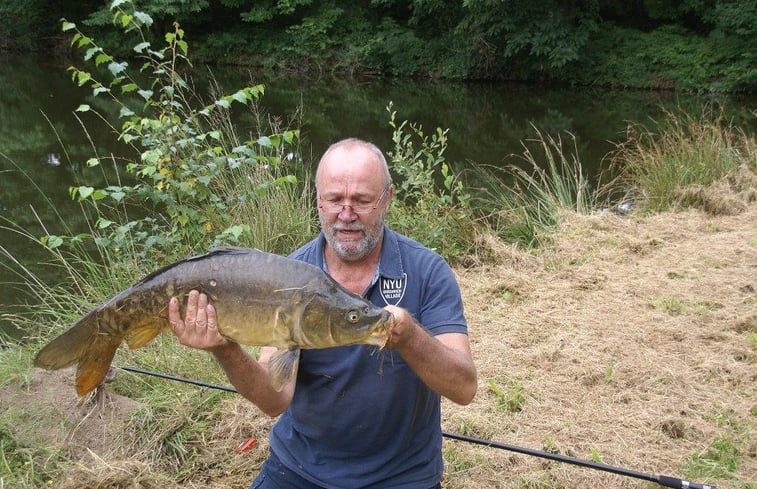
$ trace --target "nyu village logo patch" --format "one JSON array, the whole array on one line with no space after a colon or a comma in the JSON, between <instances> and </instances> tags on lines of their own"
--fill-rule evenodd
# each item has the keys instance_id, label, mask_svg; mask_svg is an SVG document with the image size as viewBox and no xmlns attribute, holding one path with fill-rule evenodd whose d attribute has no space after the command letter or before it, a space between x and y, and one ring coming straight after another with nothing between
<instances>
[{"instance_id":1,"label":"nyu village logo patch","mask_svg":"<svg viewBox=\"0 0 757 489\"><path fill-rule=\"evenodd\" d=\"M387 305L398 305L405 293L407 282L407 274L404 272L401 278L390 278L380 277L380 291L384 300Z\"/></svg>"}]
</instances>

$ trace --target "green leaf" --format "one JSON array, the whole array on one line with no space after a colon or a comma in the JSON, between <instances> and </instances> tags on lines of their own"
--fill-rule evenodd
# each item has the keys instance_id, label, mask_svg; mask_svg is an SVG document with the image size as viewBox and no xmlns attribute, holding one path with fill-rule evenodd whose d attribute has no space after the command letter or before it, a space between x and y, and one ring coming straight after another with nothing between
<instances>
[{"instance_id":1,"label":"green leaf","mask_svg":"<svg viewBox=\"0 0 757 489\"><path fill-rule=\"evenodd\" d=\"M87 72L79 71L75 75L78 80L77 84L82 87L85 83L91 79L91 75Z\"/></svg>"},{"instance_id":2,"label":"green leaf","mask_svg":"<svg viewBox=\"0 0 757 489\"><path fill-rule=\"evenodd\" d=\"M233 98L233 99L241 103L246 103L248 100L248 95L244 90L240 90L230 96Z\"/></svg>"},{"instance_id":3,"label":"green leaf","mask_svg":"<svg viewBox=\"0 0 757 489\"><path fill-rule=\"evenodd\" d=\"M95 66L99 66L104 63L112 60L112 57L104 53L99 53L95 58Z\"/></svg>"},{"instance_id":4,"label":"green leaf","mask_svg":"<svg viewBox=\"0 0 757 489\"><path fill-rule=\"evenodd\" d=\"M86 104L80 104L75 111L78 112L86 112L90 110L90 106Z\"/></svg>"},{"instance_id":5,"label":"green leaf","mask_svg":"<svg viewBox=\"0 0 757 489\"><path fill-rule=\"evenodd\" d=\"M78 190L79 198L80 201L85 199L90 196L94 192L94 188L89 186L80 186L76 189Z\"/></svg>"},{"instance_id":6,"label":"green leaf","mask_svg":"<svg viewBox=\"0 0 757 489\"><path fill-rule=\"evenodd\" d=\"M55 235L49 235L41 238L41 242L50 249L54 249L60 247L63 243L63 238L59 236Z\"/></svg>"},{"instance_id":7,"label":"green leaf","mask_svg":"<svg viewBox=\"0 0 757 489\"><path fill-rule=\"evenodd\" d=\"M86 166L91 168L92 167L99 166L100 162L99 162L98 158L89 158L86 162Z\"/></svg>"},{"instance_id":8,"label":"green leaf","mask_svg":"<svg viewBox=\"0 0 757 489\"><path fill-rule=\"evenodd\" d=\"M153 91L151 90L147 90L139 89L137 93L143 98L147 101L148 100L150 99L153 94Z\"/></svg>"},{"instance_id":9,"label":"green leaf","mask_svg":"<svg viewBox=\"0 0 757 489\"><path fill-rule=\"evenodd\" d=\"M108 65L108 68L112 75L115 76L124 71L128 65L128 63L127 62L123 62L119 63L114 61Z\"/></svg>"},{"instance_id":10,"label":"green leaf","mask_svg":"<svg viewBox=\"0 0 757 489\"><path fill-rule=\"evenodd\" d=\"M62 23L62 31L65 32L76 28L76 24L71 22L66 21L65 19L61 19Z\"/></svg>"},{"instance_id":11,"label":"green leaf","mask_svg":"<svg viewBox=\"0 0 757 489\"><path fill-rule=\"evenodd\" d=\"M92 47L88 49L87 50L85 54L84 58L85 62L92 58L93 55L101 49L98 47Z\"/></svg>"},{"instance_id":12,"label":"green leaf","mask_svg":"<svg viewBox=\"0 0 757 489\"><path fill-rule=\"evenodd\" d=\"M123 85L121 89L122 93L126 93L134 91L138 89L137 85L133 83L128 83L130 84Z\"/></svg>"},{"instance_id":13,"label":"green leaf","mask_svg":"<svg viewBox=\"0 0 757 489\"><path fill-rule=\"evenodd\" d=\"M122 27L126 27L132 22L133 18L131 15L127 14L123 14L120 19L121 25Z\"/></svg>"},{"instance_id":14,"label":"green leaf","mask_svg":"<svg viewBox=\"0 0 757 489\"><path fill-rule=\"evenodd\" d=\"M136 52L141 53L145 50L144 49L150 46L150 43L148 42L143 42L138 44L132 49Z\"/></svg>"},{"instance_id":15,"label":"green leaf","mask_svg":"<svg viewBox=\"0 0 757 489\"><path fill-rule=\"evenodd\" d=\"M130 117L134 115L133 111L127 107L121 107L120 111L119 112L119 118L123 118Z\"/></svg>"},{"instance_id":16,"label":"green leaf","mask_svg":"<svg viewBox=\"0 0 757 489\"><path fill-rule=\"evenodd\" d=\"M153 20L150 15L145 12L139 11L135 11L133 15L142 25L151 26L153 22Z\"/></svg>"},{"instance_id":17,"label":"green leaf","mask_svg":"<svg viewBox=\"0 0 757 489\"><path fill-rule=\"evenodd\" d=\"M97 222L97 228L100 229L104 229L114 224L114 222L104 218L100 218Z\"/></svg>"},{"instance_id":18,"label":"green leaf","mask_svg":"<svg viewBox=\"0 0 757 489\"><path fill-rule=\"evenodd\" d=\"M272 143L271 139L267 136L263 136L259 138L258 137L257 144L263 147L272 147Z\"/></svg>"},{"instance_id":19,"label":"green leaf","mask_svg":"<svg viewBox=\"0 0 757 489\"><path fill-rule=\"evenodd\" d=\"M89 37L82 35L78 38L77 46L78 48L82 48L84 46L91 44L92 40Z\"/></svg>"}]
</instances>

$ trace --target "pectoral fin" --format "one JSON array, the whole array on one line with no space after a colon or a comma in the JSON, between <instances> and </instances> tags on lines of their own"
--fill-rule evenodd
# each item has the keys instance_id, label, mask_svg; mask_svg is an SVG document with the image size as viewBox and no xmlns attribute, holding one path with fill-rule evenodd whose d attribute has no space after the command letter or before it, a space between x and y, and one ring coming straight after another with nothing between
<instances>
[{"instance_id":1,"label":"pectoral fin","mask_svg":"<svg viewBox=\"0 0 757 489\"><path fill-rule=\"evenodd\" d=\"M273 354L269 361L269 365L268 370L271 383L275 390L280 392L292 379L299 361L300 352L300 348L285 350L280 350Z\"/></svg>"},{"instance_id":2,"label":"pectoral fin","mask_svg":"<svg viewBox=\"0 0 757 489\"><path fill-rule=\"evenodd\" d=\"M141 347L148 343L160 333L164 328L160 322L153 320L149 320L136 324L130 325L126 333L126 340L130 349L136 349Z\"/></svg>"}]
</instances>

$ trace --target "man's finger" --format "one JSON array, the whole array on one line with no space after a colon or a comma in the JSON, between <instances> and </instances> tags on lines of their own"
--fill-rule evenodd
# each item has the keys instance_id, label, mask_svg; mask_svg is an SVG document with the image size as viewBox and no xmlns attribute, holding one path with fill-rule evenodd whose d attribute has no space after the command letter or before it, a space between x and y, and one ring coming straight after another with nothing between
<instances>
[{"instance_id":1,"label":"man's finger","mask_svg":"<svg viewBox=\"0 0 757 489\"><path fill-rule=\"evenodd\" d=\"M187 302L186 312L184 322L185 320L185 325L191 328L195 327L198 309L198 299L199 293L195 290L191 290L188 295Z\"/></svg>"},{"instance_id":2,"label":"man's finger","mask_svg":"<svg viewBox=\"0 0 757 489\"><path fill-rule=\"evenodd\" d=\"M176 297L171 297L168 307L168 312L169 322L172 328L176 335L182 334L184 330L184 323L181 319L180 312L179 303Z\"/></svg>"},{"instance_id":3,"label":"man's finger","mask_svg":"<svg viewBox=\"0 0 757 489\"><path fill-rule=\"evenodd\" d=\"M217 328L217 318L215 309L212 304L208 304L206 309L207 313L207 326L209 329L213 329Z\"/></svg>"},{"instance_id":4,"label":"man's finger","mask_svg":"<svg viewBox=\"0 0 757 489\"><path fill-rule=\"evenodd\" d=\"M196 326L207 328L207 314L206 310L208 301L206 294L200 293L198 297L197 304L197 310L195 322Z\"/></svg>"}]
</instances>

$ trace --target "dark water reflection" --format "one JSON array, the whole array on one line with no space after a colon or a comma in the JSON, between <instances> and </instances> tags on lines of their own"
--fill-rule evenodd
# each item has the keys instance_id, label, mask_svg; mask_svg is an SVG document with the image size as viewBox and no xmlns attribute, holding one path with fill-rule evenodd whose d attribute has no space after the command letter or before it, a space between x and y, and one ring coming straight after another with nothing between
<instances>
[{"instance_id":1,"label":"dark water reflection","mask_svg":"<svg viewBox=\"0 0 757 489\"><path fill-rule=\"evenodd\" d=\"M581 164L590 173L596 175L613 143L622 140L628 121L643 122L660 117L663 109L681 108L698 115L705 104L715 101L723 104L727 113L737 124L753 126L755 118L749 111L757 108L756 98L676 94L671 92L617 91L603 89L543 88L512 84L333 79L305 80L284 76L265 78L229 68L213 68L213 74L227 94L253 81L267 85L261 104L266 111L286 122L301 107L304 160L315 161L329 143L346 136L363 137L391 151L391 131L386 106L393 101L398 121L407 120L422 124L427 135L437 127L450 128L447 159L461 169L472 161L496 165L515 162L507 156L522 153L521 141L535 136L534 126L544 133L555 135L567 130L576 137ZM38 235L43 234L34 212L38 214L50 234L63 232L64 223L75 231L86 230L80 207L69 199L69 187L76 184L100 185L111 177L99 170L84 169L84 162L96 153L103 155L119 151L107 125L85 113L81 122L72 113L83 102L106 112L112 111L103 98L93 98L88 90L74 86L64 63L28 58L0 58L0 151L7 157L0 157L0 214ZM37 262L46 258L44 253L13 233L0 229L0 244L26 265L35 268ZM23 300L11 283L16 279L4 262L0 270L0 314ZM240 135L252 130L252 118L241 115L236 126ZM60 159L60 165L50 165L50 154ZM0 318L0 329L7 327Z\"/></svg>"}]
</instances>

